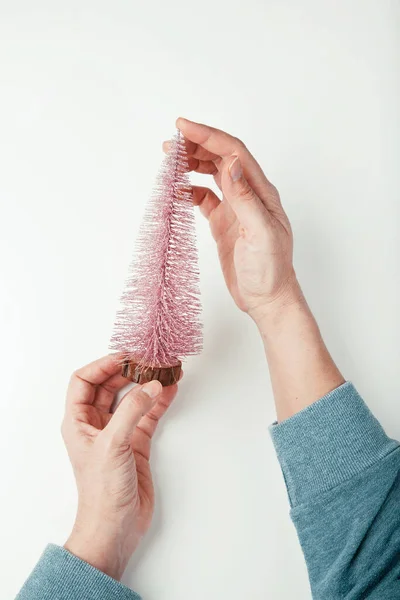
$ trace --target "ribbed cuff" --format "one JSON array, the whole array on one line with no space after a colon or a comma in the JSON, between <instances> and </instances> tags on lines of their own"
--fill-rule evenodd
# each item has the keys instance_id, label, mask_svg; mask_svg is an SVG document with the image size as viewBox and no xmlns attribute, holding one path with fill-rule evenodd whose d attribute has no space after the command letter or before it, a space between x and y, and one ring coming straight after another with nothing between
<instances>
[{"instance_id":1,"label":"ribbed cuff","mask_svg":"<svg viewBox=\"0 0 400 600\"><path fill-rule=\"evenodd\" d=\"M351 383L347 382L292 417L278 424L272 425L270 429L272 438L283 473L292 507L306 502L322 492L332 488L349 479L378 461L400 445L386 436L382 427L370 411Z\"/></svg>"},{"instance_id":2,"label":"ribbed cuff","mask_svg":"<svg viewBox=\"0 0 400 600\"><path fill-rule=\"evenodd\" d=\"M52 544L47 546L42 556L31 575L15 600L111 600L141 600L139 596L127 587L80 559L61 547Z\"/></svg>"}]
</instances>

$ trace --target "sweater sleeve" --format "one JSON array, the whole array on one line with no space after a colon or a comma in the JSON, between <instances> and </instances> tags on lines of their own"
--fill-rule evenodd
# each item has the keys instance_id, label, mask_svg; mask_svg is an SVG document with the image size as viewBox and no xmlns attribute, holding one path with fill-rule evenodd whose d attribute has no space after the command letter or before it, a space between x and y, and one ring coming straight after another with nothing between
<instances>
[{"instance_id":1,"label":"sweater sleeve","mask_svg":"<svg viewBox=\"0 0 400 600\"><path fill-rule=\"evenodd\" d=\"M378 421L373 416L352 384L348 382L294 416L271 427L271 433L286 484L291 506L291 516L297 531L307 565L313 598L319 600L357 600L363 598L378 600L400 598L400 443L388 438Z\"/></svg>"},{"instance_id":2,"label":"sweater sleeve","mask_svg":"<svg viewBox=\"0 0 400 600\"><path fill-rule=\"evenodd\" d=\"M141 600L139 596L127 587L73 555L63 548L55 545L49 545L46 549L30 576L17 596L16 600Z\"/></svg>"}]
</instances>

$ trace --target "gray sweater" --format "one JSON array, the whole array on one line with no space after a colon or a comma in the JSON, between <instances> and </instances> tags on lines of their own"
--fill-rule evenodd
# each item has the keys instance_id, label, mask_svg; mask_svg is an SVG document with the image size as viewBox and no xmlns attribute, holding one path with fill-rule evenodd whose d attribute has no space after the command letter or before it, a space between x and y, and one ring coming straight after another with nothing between
<instances>
[{"instance_id":1,"label":"gray sweater","mask_svg":"<svg viewBox=\"0 0 400 600\"><path fill-rule=\"evenodd\" d=\"M400 443L388 438L351 383L346 383L296 415L281 423L272 425L271 434L285 479L291 506L291 514L307 563L313 598L323 600L400 599ZM49 545L18 596L17 600L140 600L139 596L128 588L58 546Z\"/></svg>"}]
</instances>

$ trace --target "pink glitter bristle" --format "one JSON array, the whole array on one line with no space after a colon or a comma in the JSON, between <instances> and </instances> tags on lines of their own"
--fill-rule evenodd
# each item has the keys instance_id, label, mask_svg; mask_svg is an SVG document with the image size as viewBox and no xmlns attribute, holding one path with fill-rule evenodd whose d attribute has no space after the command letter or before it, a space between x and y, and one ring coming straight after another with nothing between
<instances>
[{"instance_id":1,"label":"pink glitter bristle","mask_svg":"<svg viewBox=\"0 0 400 600\"><path fill-rule=\"evenodd\" d=\"M124 360L135 361L143 367L168 367L190 355L198 354L202 348L202 332L200 320L201 308L199 286L199 277L191 186L188 175L188 162L184 140L179 130L171 142L168 154L164 160L141 226L136 248L136 254L130 268L130 273L121 300L121 308L118 312L110 345L111 349L123 355Z\"/></svg>"}]
</instances>

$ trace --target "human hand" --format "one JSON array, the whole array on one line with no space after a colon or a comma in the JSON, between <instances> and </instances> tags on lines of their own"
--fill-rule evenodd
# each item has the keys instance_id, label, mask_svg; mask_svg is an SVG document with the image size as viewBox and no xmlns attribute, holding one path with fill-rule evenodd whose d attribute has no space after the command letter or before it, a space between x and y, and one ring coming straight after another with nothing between
<instances>
[{"instance_id":1,"label":"human hand","mask_svg":"<svg viewBox=\"0 0 400 600\"><path fill-rule=\"evenodd\" d=\"M228 289L239 308L258 321L272 308L299 298L301 293L293 267L293 238L289 221L282 207L278 191L267 179L258 163L241 141L218 129L179 118L176 123L186 140L190 170L212 175L223 195L222 202L210 188L193 186L193 199L195 204L200 206L202 213L208 218L212 234L216 241L222 269ZM164 142L164 150L168 150L168 142Z\"/></svg>"},{"instance_id":2,"label":"human hand","mask_svg":"<svg viewBox=\"0 0 400 600\"><path fill-rule=\"evenodd\" d=\"M164 388L156 380L134 388L126 394L113 414L112 407L117 392L130 382L121 375L121 367L115 355L108 355L80 369L73 374L68 388L65 415L62 426L62 433L76 478L79 498L77 516L73 530L65 546L67 550L115 579L120 579L130 557L151 523L154 505L154 492L149 463L151 441L159 420L163 416L176 394L177 385Z\"/></svg>"}]
</instances>

